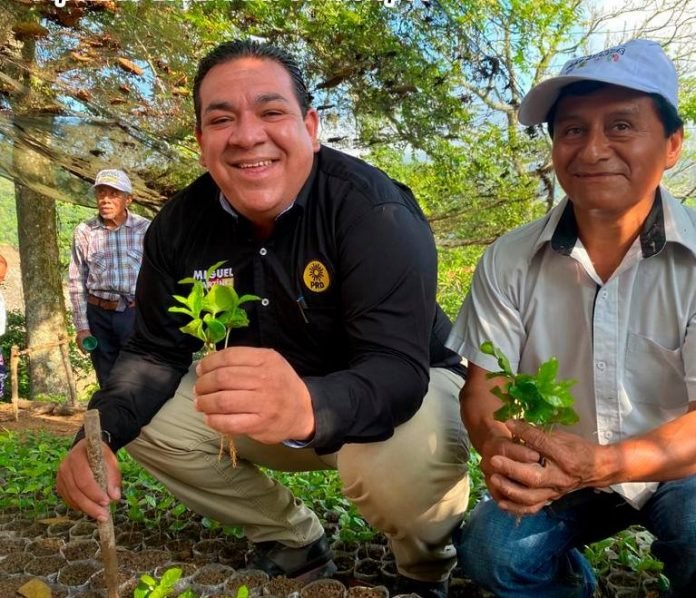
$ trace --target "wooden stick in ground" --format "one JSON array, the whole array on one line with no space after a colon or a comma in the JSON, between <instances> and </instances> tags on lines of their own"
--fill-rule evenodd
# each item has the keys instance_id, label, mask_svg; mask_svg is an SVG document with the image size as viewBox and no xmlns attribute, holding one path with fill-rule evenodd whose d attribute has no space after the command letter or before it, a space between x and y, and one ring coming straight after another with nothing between
<instances>
[{"instance_id":1,"label":"wooden stick in ground","mask_svg":"<svg viewBox=\"0 0 696 598\"><path fill-rule=\"evenodd\" d=\"M61 337L59 346L61 353L63 364L65 370L69 388L70 400L70 406L75 408L77 404L77 394L75 381L72 368L69 357L68 346L68 339Z\"/></svg>"},{"instance_id":2,"label":"wooden stick in ground","mask_svg":"<svg viewBox=\"0 0 696 598\"><path fill-rule=\"evenodd\" d=\"M18 345L12 345L11 349L10 366L11 388L13 410L15 421L18 421L19 417L19 406L18 383L18 365L20 352Z\"/></svg>"},{"instance_id":3,"label":"wooden stick in ground","mask_svg":"<svg viewBox=\"0 0 696 598\"><path fill-rule=\"evenodd\" d=\"M106 470L103 457L102 446L102 437L99 413L97 409L90 409L85 413L84 424L86 436L88 459L95 478L103 490L107 488ZM104 563L107 592L108 598L119 598L118 587L118 567L113 522L110 510L107 510L107 522L98 522L102 559Z\"/></svg>"}]
</instances>

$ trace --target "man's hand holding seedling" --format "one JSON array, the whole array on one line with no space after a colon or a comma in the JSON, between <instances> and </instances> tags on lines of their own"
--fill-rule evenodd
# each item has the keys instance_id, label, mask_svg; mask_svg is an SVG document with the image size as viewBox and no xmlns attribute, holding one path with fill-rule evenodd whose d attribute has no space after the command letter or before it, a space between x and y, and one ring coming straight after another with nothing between
<instances>
[{"instance_id":1,"label":"man's hand holding seedling","mask_svg":"<svg viewBox=\"0 0 696 598\"><path fill-rule=\"evenodd\" d=\"M481 423L488 433L473 439L482 456L481 466L490 492L501 508L518 515L535 513L549 502L583 485L588 478L587 443L575 435L552 431L553 425L576 423L577 416L572 408L573 398L569 391L574 381L557 381L558 362L553 358L542 364L536 375L514 374L505 355L489 341L480 346L483 353L496 357L500 370L485 374L476 367L474 379L466 382L479 386L478 396L489 394L500 400L496 403L486 399L486 404L494 408L494 417L473 422L473 429L481 429ZM463 409L463 418L471 417L470 410Z\"/></svg>"},{"instance_id":2,"label":"man's hand holding seedling","mask_svg":"<svg viewBox=\"0 0 696 598\"><path fill-rule=\"evenodd\" d=\"M249 347L232 347L216 350L217 344L224 340L226 346L232 329L248 326L248 317L241 304L260 299L252 295L238 296L233 287L217 286L207 287L202 281L188 278L178 282L193 285L189 295L174 297L179 304L169 308L170 312L186 314L191 320L180 330L203 341L205 355L196 368L197 375L195 407L206 416L206 424L229 438L232 461L236 463L236 454L232 438L237 435L244 435L263 443L272 444L291 439L300 441L310 439L314 433L314 415L308 388L287 361L278 353L270 349ZM217 262L206 271L206 280L210 280L212 273L225 262Z\"/></svg>"},{"instance_id":3,"label":"man's hand holding seedling","mask_svg":"<svg viewBox=\"0 0 696 598\"><path fill-rule=\"evenodd\" d=\"M197 409L206 415L206 423L212 428L224 434L233 436L244 435L264 444L273 444L291 439L301 441L310 439L314 433L314 414L310 396L306 385L283 356L271 349L247 347L232 347L209 354L199 362L197 369L198 378L195 387L195 404Z\"/></svg>"}]
</instances>

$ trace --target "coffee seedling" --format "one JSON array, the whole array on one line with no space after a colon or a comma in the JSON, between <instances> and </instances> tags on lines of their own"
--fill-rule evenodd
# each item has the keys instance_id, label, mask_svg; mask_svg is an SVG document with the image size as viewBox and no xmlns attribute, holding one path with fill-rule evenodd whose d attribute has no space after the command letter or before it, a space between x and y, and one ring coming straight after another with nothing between
<instances>
[{"instance_id":1,"label":"coffee seedling","mask_svg":"<svg viewBox=\"0 0 696 598\"><path fill-rule=\"evenodd\" d=\"M221 260L207 269L204 282L190 277L180 280L178 284L192 284L192 289L188 296L173 295L174 299L184 306L170 306L169 312L187 314L192 320L179 330L203 341L203 352L208 353L215 351L218 343L224 339L226 348L232 328L248 327L249 321L246 311L240 307L244 303L260 299L254 295L245 295L239 296L232 286L221 284L207 285L214 271L226 262ZM236 450L232 437L228 438L230 456L233 466L236 466ZM224 449L224 436L221 436L220 457Z\"/></svg>"},{"instance_id":2,"label":"coffee seedling","mask_svg":"<svg viewBox=\"0 0 696 598\"><path fill-rule=\"evenodd\" d=\"M490 390L504 404L494 414L495 419L502 422L512 419L519 419L548 431L556 424L571 425L578 421L579 417L572 407L574 399L569 389L577 382L573 379L557 381L558 361L553 357L541 364L536 374L513 373L508 359L501 350L494 346L492 342L486 341L480 347L481 351L496 358L500 371L487 373L487 378L505 378L505 383Z\"/></svg>"}]
</instances>

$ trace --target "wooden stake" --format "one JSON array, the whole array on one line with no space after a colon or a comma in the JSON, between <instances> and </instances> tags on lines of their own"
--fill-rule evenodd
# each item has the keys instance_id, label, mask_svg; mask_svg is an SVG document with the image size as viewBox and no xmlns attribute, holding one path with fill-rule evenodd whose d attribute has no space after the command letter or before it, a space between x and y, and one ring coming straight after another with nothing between
<instances>
[{"instance_id":1,"label":"wooden stake","mask_svg":"<svg viewBox=\"0 0 696 598\"><path fill-rule=\"evenodd\" d=\"M72 368L69 357L68 346L68 339L61 337L59 346L68 383L70 398L70 407L75 408L77 404L77 394L75 381Z\"/></svg>"},{"instance_id":2,"label":"wooden stake","mask_svg":"<svg viewBox=\"0 0 696 598\"><path fill-rule=\"evenodd\" d=\"M84 424L86 437L88 459L95 478L102 489L106 491L107 486L106 469L103 458L101 429L99 413L97 409L91 409L85 412ZM100 540L102 559L104 563L107 592L107 598L119 598L118 587L118 568L113 521L111 515L111 511L107 508L107 522L97 522Z\"/></svg>"},{"instance_id":3,"label":"wooden stake","mask_svg":"<svg viewBox=\"0 0 696 598\"><path fill-rule=\"evenodd\" d=\"M12 400L13 410L15 421L18 421L19 417L19 412L18 375L19 347L13 344L11 348L10 368Z\"/></svg>"}]
</instances>

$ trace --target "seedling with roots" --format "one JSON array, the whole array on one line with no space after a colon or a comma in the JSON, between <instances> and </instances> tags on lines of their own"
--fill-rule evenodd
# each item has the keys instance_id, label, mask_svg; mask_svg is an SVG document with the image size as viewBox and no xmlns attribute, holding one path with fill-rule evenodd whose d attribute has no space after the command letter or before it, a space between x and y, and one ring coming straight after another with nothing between
<instances>
[{"instance_id":1,"label":"seedling with roots","mask_svg":"<svg viewBox=\"0 0 696 598\"><path fill-rule=\"evenodd\" d=\"M169 312L186 314L191 318L190 322L179 329L183 332L189 334L203 341L203 354L215 351L218 343L224 339L226 349L231 329L249 326L249 320L246 311L240 307L243 303L258 300L258 296L246 294L240 297L232 286L221 284L208 285L214 271L226 262L221 260L207 269L204 282L190 277L180 280L178 284L192 284L192 289L188 296L173 295L174 299L183 305L169 307ZM232 437L227 437L229 453L233 466L236 466L236 449ZM224 451L225 436L221 436L220 452L219 459Z\"/></svg>"}]
</instances>

